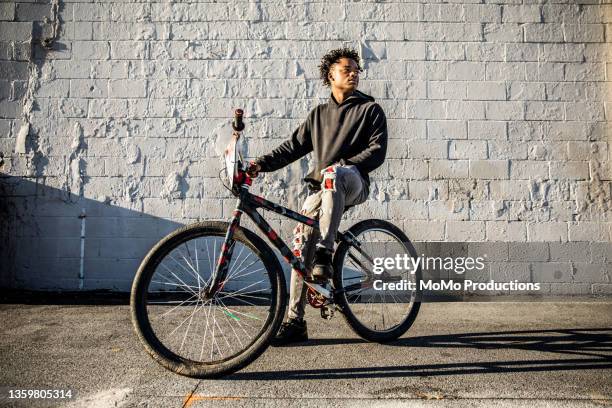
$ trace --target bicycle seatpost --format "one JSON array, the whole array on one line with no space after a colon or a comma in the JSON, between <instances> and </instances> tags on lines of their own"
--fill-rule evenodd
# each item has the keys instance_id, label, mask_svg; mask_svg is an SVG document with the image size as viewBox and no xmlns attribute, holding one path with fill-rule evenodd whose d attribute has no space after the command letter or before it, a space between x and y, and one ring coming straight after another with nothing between
<instances>
[{"instance_id":1,"label":"bicycle seatpost","mask_svg":"<svg viewBox=\"0 0 612 408\"><path fill-rule=\"evenodd\" d=\"M242 119L243 119L243 110L241 109L235 109L234 114L234 118L232 124L233 129L237 132L241 132L244 128L245 126Z\"/></svg>"}]
</instances>

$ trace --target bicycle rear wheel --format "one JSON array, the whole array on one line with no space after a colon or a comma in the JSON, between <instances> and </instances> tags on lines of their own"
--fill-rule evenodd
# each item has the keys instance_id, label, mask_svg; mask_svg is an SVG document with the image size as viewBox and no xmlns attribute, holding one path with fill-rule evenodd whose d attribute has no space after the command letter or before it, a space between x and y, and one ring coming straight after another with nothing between
<instances>
[{"instance_id":1,"label":"bicycle rear wheel","mask_svg":"<svg viewBox=\"0 0 612 408\"><path fill-rule=\"evenodd\" d=\"M397 339L407 331L414 321L420 307L420 290L418 286L422 274L421 267L414 270L406 268L383 268L384 272L375 274L375 258L393 258L400 257L402 264L412 258L416 260L417 256L415 248L403 232L391 223L381 220L370 219L355 224L346 232L353 235L359 244L359 249L343 240L339 245L334 255L334 287L341 289L335 300L341 309L348 324L358 335L367 340L377 342L387 342ZM382 284L394 284L394 289L382 289ZM395 289L399 284L405 285L400 289ZM409 290L408 283L412 283L413 287Z\"/></svg>"},{"instance_id":2,"label":"bicycle rear wheel","mask_svg":"<svg viewBox=\"0 0 612 408\"><path fill-rule=\"evenodd\" d=\"M236 371L250 363L264 351L281 323L286 303L284 275L277 259L270 247L254 233L239 227L234 232L234 248L227 275L217 291L210 298L204 295L210 285L229 224L224 222L202 222L184 227L163 238L148 254L142 262L134 280L131 295L132 320L137 334L149 354L165 368L182 375L199 378L214 378Z\"/></svg>"}]
</instances>

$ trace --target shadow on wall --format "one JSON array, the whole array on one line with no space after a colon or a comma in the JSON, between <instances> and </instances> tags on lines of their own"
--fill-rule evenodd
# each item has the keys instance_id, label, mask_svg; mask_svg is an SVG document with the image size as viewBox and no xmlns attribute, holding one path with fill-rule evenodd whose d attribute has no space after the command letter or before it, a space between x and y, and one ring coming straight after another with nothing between
<instances>
[{"instance_id":1,"label":"shadow on wall","mask_svg":"<svg viewBox=\"0 0 612 408\"><path fill-rule=\"evenodd\" d=\"M26 179L0 173L0 254L2 261L0 268L0 287L12 289L45 290L96 290L129 291L132 280L140 262L149 249L162 237L184 224L153 216L137 211L73 195L65 191L45 186ZM84 250L81 258L81 232L84 223L85 229ZM83 270L83 280L78 276Z\"/></svg>"},{"instance_id":2,"label":"shadow on wall","mask_svg":"<svg viewBox=\"0 0 612 408\"><path fill-rule=\"evenodd\" d=\"M174 230L181 227L194 219L177 220L167 219L147 214L141 211L81 197L60 189L49 187L28 179L0 173L0 267L0 289L36 291L96 291L129 292L135 274L141 261L155 243ZM289 282L290 268L277 250L273 248ZM247 217L243 217L241 224L264 238ZM83 223L85 228L84 240L80 239ZM81 255L81 241L85 244Z\"/></svg>"}]
</instances>

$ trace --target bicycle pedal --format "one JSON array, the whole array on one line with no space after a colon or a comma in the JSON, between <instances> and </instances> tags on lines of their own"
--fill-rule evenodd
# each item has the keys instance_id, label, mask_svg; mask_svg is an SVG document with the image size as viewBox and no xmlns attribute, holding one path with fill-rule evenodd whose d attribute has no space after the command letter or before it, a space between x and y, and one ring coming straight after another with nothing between
<instances>
[{"instance_id":1,"label":"bicycle pedal","mask_svg":"<svg viewBox=\"0 0 612 408\"><path fill-rule=\"evenodd\" d=\"M334 308L332 307L326 306L322 306L320 310L321 317L324 319L329 320L334 317Z\"/></svg>"}]
</instances>

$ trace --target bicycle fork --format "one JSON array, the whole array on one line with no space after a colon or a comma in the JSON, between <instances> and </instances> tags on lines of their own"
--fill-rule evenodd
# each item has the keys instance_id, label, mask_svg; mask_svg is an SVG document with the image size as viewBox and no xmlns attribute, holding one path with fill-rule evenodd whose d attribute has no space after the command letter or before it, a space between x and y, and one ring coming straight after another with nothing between
<instances>
[{"instance_id":1,"label":"bicycle fork","mask_svg":"<svg viewBox=\"0 0 612 408\"><path fill-rule=\"evenodd\" d=\"M234 232L239 225L242 211L239 209L234 210L230 225L227 231L221 248L221 252L217 260L210 285L206 289L204 293L204 298L209 299L213 297L215 293L223 289L227 275L229 266L235 245L235 240L233 240Z\"/></svg>"}]
</instances>

